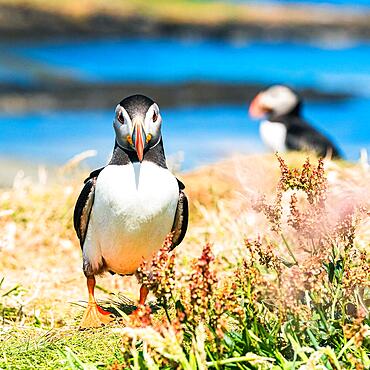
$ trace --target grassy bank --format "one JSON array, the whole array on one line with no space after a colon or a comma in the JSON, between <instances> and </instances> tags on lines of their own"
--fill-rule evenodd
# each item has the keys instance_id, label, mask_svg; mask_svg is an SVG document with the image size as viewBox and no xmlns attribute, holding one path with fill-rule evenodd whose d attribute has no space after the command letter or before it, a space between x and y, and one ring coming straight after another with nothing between
<instances>
[{"instance_id":1,"label":"grassy bank","mask_svg":"<svg viewBox=\"0 0 370 370\"><path fill-rule=\"evenodd\" d=\"M329 23L336 19L350 21L353 16L358 20L363 19L360 15L350 11L345 14L334 7L316 7L312 5L268 5L242 4L218 1L176 0L162 0L158 1L132 0L125 1L117 0L108 2L101 0L76 1L70 0L63 1L59 0L46 1L42 0L1 0L0 4L16 6L26 6L45 11L59 14L82 21L97 14L105 14L119 16L139 16L162 20L170 20L183 23L205 24L223 23L235 20L250 22L265 22L297 24L304 24L312 22ZM306 10L310 10L309 17Z\"/></svg>"},{"instance_id":2,"label":"grassy bank","mask_svg":"<svg viewBox=\"0 0 370 370\"><path fill-rule=\"evenodd\" d=\"M308 165L303 155L291 154L283 157L289 167L272 156L239 157L183 175L191 201L191 217L188 234L183 244L175 250L175 256L169 258L167 253L159 254L151 266L155 279L142 270L141 279L148 279L152 289L151 300L159 306L152 314L142 309L141 320L133 321L123 313L128 302L137 300L138 284L133 277L106 276L99 279L98 296L110 307L119 308L127 327L119 323L99 330L77 331L86 295L80 251L72 226L73 206L85 174L76 168L69 167L60 170L57 182L52 184L17 182L14 189L0 191L0 310L1 314L0 339L0 369L53 368L57 369L134 368L238 369L263 368L308 369L321 367L332 369L369 367L370 336L369 327L369 227L368 200L370 173L359 165L325 162L325 170L315 158Z\"/></svg>"},{"instance_id":3,"label":"grassy bank","mask_svg":"<svg viewBox=\"0 0 370 370\"><path fill-rule=\"evenodd\" d=\"M56 0L51 1L39 0L0 0L0 12L2 37L9 35L18 38L44 38L56 36L65 37L76 35L80 37L118 35L129 37L134 35L161 36L191 36L240 39L242 35L257 38L301 38L312 39L324 34L333 37L332 31L337 31L336 36L350 36L364 38L369 37L369 13L365 11L354 11L350 8L340 10L334 6L296 5L292 4L286 5L256 4L242 4L218 1L164 0L156 1L134 0L124 1L116 0L108 2L102 0L76 1L68 0L64 1Z\"/></svg>"}]
</instances>

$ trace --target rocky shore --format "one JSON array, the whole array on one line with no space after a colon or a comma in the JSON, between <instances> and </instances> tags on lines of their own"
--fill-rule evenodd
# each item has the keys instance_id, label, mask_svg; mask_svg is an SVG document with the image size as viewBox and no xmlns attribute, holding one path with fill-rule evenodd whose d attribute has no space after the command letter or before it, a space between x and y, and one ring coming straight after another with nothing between
<instances>
[{"instance_id":1,"label":"rocky shore","mask_svg":"<svg viewBox=\"0 0 370 370\"><path fill-rule=\"evenodd\" d=\"M155 96L160 105L166 107L190 105L194 106L216 104L246 104L266 85L258 84L231 84L204 82L190 82L177 84L129 83L113 84L101 83L97 84L91 83L83 83L76 81L60 83L53 83L46 85L33 87L4 85L0 87L0 112L20 112L36 110L71 109L109 109L115 104L118 96L125 96L137 93L141 93L150 96ZM346 99L351 95L337 93L328 93L312 89L304 89L299 92L305 100L336 101Z\"/></svg>"}]
</instances>

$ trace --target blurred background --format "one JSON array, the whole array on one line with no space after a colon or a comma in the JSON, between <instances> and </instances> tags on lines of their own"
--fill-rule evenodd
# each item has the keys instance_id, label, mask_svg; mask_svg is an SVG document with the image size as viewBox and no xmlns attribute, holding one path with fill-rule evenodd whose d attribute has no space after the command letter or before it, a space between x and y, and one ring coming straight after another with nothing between
<instances>
[{"instance_id":1,"label":"blurred background","mask_svg":"<svg viewBox=\"0 0 370 370\"><path fill-rule=\"evenodd\" d=\"M292 86L304 97L304 117L334 140L344 153L346 160L357 161L361 147L370 150L369 112L370 107L370 0L245 1L137 0L47 0L0 0L0 163L1 169L0 186L10 185L20 167L28 174L35 172L39 164L56 168L84 150L95 149L98 155L88 161L91 167L104 165L110 155L114 138L112 124L114 107L123 97L135 93L143 93L155 99L161 108L167 155L185 171L211 163L236 153L263 153L265 149L259 137L258 122L252 121L247 114L248 105L254 95L270 84L283 83Z\"/></svg>"}]
</instances>

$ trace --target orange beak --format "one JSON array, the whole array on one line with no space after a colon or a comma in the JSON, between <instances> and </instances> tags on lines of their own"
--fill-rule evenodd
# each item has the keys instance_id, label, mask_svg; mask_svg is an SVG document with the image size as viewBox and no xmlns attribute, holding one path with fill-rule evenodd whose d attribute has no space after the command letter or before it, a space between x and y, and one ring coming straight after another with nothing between
<instances>
[{"instance_id":1,"label":"orange beak","mask_svg":"<svg viewBox=\"0 0 370 370\"><path fill-rule=\"evenodd\" d=\"M136 123L136 127L135 132L136 130L135 141L135 147L138 158L140 162L142 162L144 153L144 137L142 125L140 123Z\"/></svg>"},{"instance_id":2,"label":"orange beak","mask_svg":"<svg viewBox=\"0 0 370 370\"><path fill-rule=\"evenodd\" d=\"M260 118L264 117L266 113L270 110L263 106L262 101L261 103L262 93L259 93L252 101L249 107L249 113L252 118Z\"/></svg>"}]
</instances>

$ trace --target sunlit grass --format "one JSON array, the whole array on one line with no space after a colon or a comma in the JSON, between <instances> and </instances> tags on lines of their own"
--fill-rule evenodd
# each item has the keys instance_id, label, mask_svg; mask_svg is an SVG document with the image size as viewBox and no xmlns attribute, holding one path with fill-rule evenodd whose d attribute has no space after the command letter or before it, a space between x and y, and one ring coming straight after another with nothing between
<instances>
[{"instance_id":1,"label":"sunlit grass","mask_svg":"<svg viewBox=\"0 0 370 370\"><path fill-rule=\"evenodd\" d=\"M265 215L252 209L261 194L266 194L266 205L274 202L279 176L279 162L272 156L238 157L182 175L191 203L191 217L188 234L183 244L175 250L176 256L173 262L166 262L166 252L151 268L159 271L151 300L162 307L152 315L142 312L146 328L140 321L131 327L131 321L125 329L119 322L100 330L78 331L78 324L86 297L85 282L81 269L81 255L72 225L73 207L86 171L68 167L49 183L18 179L13 189L0 190L0 349L0 368L18 369L37 368L44 369L124 368L125 364L134 368L208 368L308 368L318 365L333 369L369 366L369 306L368 276L363 269L369 266L370 223L364 208L369 207L369 171L360 165L330 162L325 163L328 189L323 223L329 228L341 217L363 205L361 217L357 223L349 255L343 261L340 240L333 241L333 250L328 250L332 264L325 260L321 270L322 284L308 286L302 298L284 296L284 287L295 281L290 289L301 289L302 278L300 271L294 279L289 277L295 270L295 259L305 272L309 271L306 240L298 238L307 229L293 230L286 218L293 189L286 189L281 206L283 211L280 232L272 231ZM104 298L112 306L119 297L107 293L120 293L136 302L138 285L133 277L106 277L98 279L98 298ZM301 169L306 156L293 153L284 157L291 168ZM284 284L281 290L275 290L279 273ZM302 193L298 190L299 206L306 207ZM360 252L366 257L362 266L357 258ZM307 227L296 220L295 227ZM167 267L158 269L162 259ZM292 181L297 187L304 189L301 183ZM312 166L316 166L316 159L311 159ZM355 288L351 294L351 283Z\"/></svg>"},{"instance_id":2,"label":"sunlit grass","mask_svg":"<svg viewBox=\"0 0 370 370\"><path fill-rule=\"evenodd\" d=\"M58 369L72 369L71 362L79 369L77 358L86 365L91 364L95 367L100 365L105 366L124 361L120 347L121 341L121 337L119 333L115 333L109 328L105 328L97 330L81 332L74 329L41 329L29 327L25 328L21 328L16 327L9 327L6 333L2 333L0 364L0 369L49 369L53 368Z\"/></svg>"},{"instance_id":3,"label":"sunlit grass","mask_svg":"<svg viewBox=\"0 0 370 370\"><path fill-rule=\"evenodd\" d=\"M189 0L160 0L156 1L140 0L113 0L108 2L103 0L82 0L78 1L68 0L0 0L0 4L28 6L32 8L55 13L73 20L81 21L91 16L106 14L116 17L144 16L154 20L172 21L176 23L211 24L226 24L234 21L254 23L267 23L271 25L288 24L296 24L301 25L315 23L319 24L343 21L347 23L367 20L366 16L359 13L353 13L349 16L343 12L339 12L332 8L308 6L299 6L292 4L271 7L271 4L235 3L223 1Z\"/></svg>"}]
</instances>

